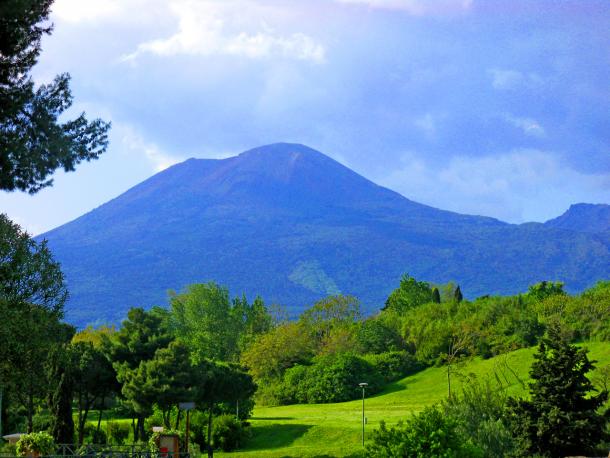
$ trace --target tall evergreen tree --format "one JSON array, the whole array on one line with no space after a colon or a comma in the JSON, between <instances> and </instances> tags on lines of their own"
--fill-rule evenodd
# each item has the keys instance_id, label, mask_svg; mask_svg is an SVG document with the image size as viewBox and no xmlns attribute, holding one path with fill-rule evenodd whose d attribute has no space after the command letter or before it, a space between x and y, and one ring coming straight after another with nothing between
<instances>
[{"instance_id":1,"label":"tall evergreen tree","mask_svg":"<svg viewBox=\"0 0 610 458\"><path fill-rule=\"evenodd\" d=\"M436 303L440 303L441 301L440 293L438 288L434 287L432 290L432 302Z\"/></svg>"},{"instance_id":2,"label":"tall evergreen tree","mask_svg":"<svg viewBox=\"0 0 610 458\"><path fill-rule=\"evenodd\" d=\"M534 381L530 384L531 400L510 400L509 405L511 426L523 456L539 455L552 457L582 455L593 450L596 445L604 438L608 411L605 416L597 412L608 398L608 393L604 391L595 395L590 395L595 389L586 374L594 369L594 363L587 358L587 350L569 344L562 336L560 329L553 325L548 332L548 337L541 341L529 374Z\"/></svg>"},{"instance_id":3,"label":"tall evergreen tree","mask_svg":"<svg viewBox=\"0 0 610 458\"><path fill-rule=\"evenodd\" d=\"M98 119L88 122L83 112L76 119L60 122L59 118L72 104L72 96L69 86L70 76L66 73L56 76L53 82L35 88L30 73L41 51L41 38L52 31L52 25L47 22L53 0L3 0L0 4L0 189L9 191L18 190L34 193L53 183L49 176L59 167L72 172L76 164L98 158L107 148L107 134L111 125Z\"/></svg>"},{"instance_id":4,"label":"tall evergreen tree","mask_svg":"<svg viewBox=\"0 0 610 458\"><path fill-rule=\"evenodd\" d=\"M459 285L458 285L455 290L454 295L454 300L458 303L459 303L463 300L463 296Z\"/></svg>"}]
</instances>

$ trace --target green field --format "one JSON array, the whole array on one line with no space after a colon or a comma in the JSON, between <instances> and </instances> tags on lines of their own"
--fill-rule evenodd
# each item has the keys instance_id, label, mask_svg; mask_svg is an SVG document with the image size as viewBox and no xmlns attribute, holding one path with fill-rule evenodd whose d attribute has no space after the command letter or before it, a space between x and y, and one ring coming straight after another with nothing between
<instances>
[{"instance_id":1,"label":"green field","mask_svg":"<svg viewBox=\"0 0 610 458\"><path fill-rule=\"evenodd\" d=\"M324 455L342 457L361 449L361 400L334 404L318 404L255 408L252 423L252 437L244 451L229 453L218 453L219 456L234 457L310 457ZM414 412L420 411L423 407L440 401L447 396L447 375L445 367L433 367L394 383L381 393L366 399L365 406L368 432L377 427L382 419L389 423L394 423ZM459 391L461 385L474 376L481 381L484 377L499 378L510 394L519 395L524 394L523 382L527 382L529 368L535 348L521 350L486 360L476 359L462 365L459 369L461 375L452 377L452 387ZM589 357L598 361L598 367L610 364L610 345L605 341L585 344L590 350Z\"/></svg>"}]
</instances>

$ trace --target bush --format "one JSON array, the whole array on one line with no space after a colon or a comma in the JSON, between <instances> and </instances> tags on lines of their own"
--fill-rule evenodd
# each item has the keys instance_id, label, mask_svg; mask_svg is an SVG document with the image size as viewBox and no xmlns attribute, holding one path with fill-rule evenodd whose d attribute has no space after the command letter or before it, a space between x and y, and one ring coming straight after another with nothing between
<instances>
[{"instance_id":1,"label":"bush","mask_svg":"<svg viewBox=\"0 0 610 458\"><path fill-rule=\"evenodd\" d=\"M249 437L249 429L243 425L244 424L233 415L224 414L219 416L214 419L212 438L214 446L226 452L237 449L243 446Z\"/></svg>"},{"instance_id":2,"label":"bush","mask_svg":"<svg viewBox=\"0 0 610 458\"><path fill-rule=\"evenodd\" d=\"M461 393L445 401L443 405L445 413L456 420L460 431L482 450L483 456L491 458L512 456L516 446L515 442L506 424L505 425L507 396L502 388L492 385L488 379L485 383L473 382L466 384Z\"/></svg>"},{"instance_id":3,"label":"bush","mask_svg":"<svg viewBox=\"0 0 610 458\"><path fill-rule=\"evenodd\" d=\"M405 351L393 351L384 353L366 355L362 358L368 362L386 383L394 381L422 370L425 366L415 358L415 356Z\"/></svg>"},{"instance_id":4,"label":"bush","mask_svg":"<svg viewBox=\"0 0 610 458\"><path fill-rule=\"evenodd\" d=\"M378 354L390 351L395 351L402 350L405 345L399 333L387 326L378 319L372 319L364 320L358 328L357 335L358 344L362 353L367 353Z\"/></svg>"},{"instance_id":5,"label":"bush","mask_svg":"<svg viewBox=\"0 0 610 458\"><path fill-rule=\"evenodd\" d=\"M359 382L367 382L369 385L367 389L369 393L375 393L379 391L382 385L382 378L371 364L362 358L352 354L338 354L315 358L312 366L296 366L286 371L283 386L284 397L292 402L311 403L325 403L346 401L358 398L361 392L358 386Z\"/></svg>"},{"instance_id":6,"label":"bush","mask_svg":"<svg viewBox=\"0 0 610 458\"><path fill-rule=\"evenodd\" d=\"M7 456L5 455L16 456L17 454L16 450L16 446L15 444L11 444L7 442L3 444L1 440L0 442L0 455L2 455Z\"/></svg>"},{"instance_id":7,"label":"bush","mask_svg":"<svg viewBox=\"0 0 610 458\"><path fill-rule=\"evenodd\" d=\"M17 454L21 456L44 455L51 455L55 453L56 447L52 436L46 432L36 432L38 433L33 433L22 435L20 439L18 440L16 448Z\"/></svg>"},{"instance_id":8,"label":"bush","mask_svg":"<svg viewBox=\"0 0 610 458\"><path fill-rule=\"evenodd\" d=\"M108 442L114 445L123 445L128 438L131 432L131 428L129 424L114 421L107 423L107 428L108 434L107 436Z\"/></svg>"},{"instance_id":9,"label":"bush","mask_svg":"<svg viewBox=\"0 0 610 458\"><path fill-rule=\"evenodd\" d=\"M405 423L401 422L395 427L388 429L382 420L380 429L373 431L372 443L367 446L367 457L392 458L410 457L425 458L441 457L452 458L473 458L482 456L482 452L459 433L457 422L443 413L438 407L428 407L418 415L412 417Z\"/></svg>"},{"instance_id":10,"label":"bush","mask_svg":"<svg viewBox=\"0 0 610 458\"><path fill-rule=\"evenodd\" d=\"M98 432L97 426L89 423L86 423L84 428L83 443L88 444L102 444L102 445L107 443L107 435L101 428Z\"/></svg>"}]
</instances>

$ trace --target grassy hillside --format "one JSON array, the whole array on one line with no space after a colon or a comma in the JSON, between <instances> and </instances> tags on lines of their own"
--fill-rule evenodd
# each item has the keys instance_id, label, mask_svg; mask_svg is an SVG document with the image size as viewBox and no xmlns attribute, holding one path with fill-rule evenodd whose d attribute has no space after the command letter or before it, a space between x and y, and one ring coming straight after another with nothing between
<instances>
[{"instance_id":1,"label":"grassy hillside","mask_svg":"<svg viewBox=\"0 0 610 458\"><path fill-rule=\"evenodd\" d=\"M255 409L252 424L253 436L245 450L239 452L220 454L229 457L311 457L321 455L346 456L361 449L361 400L335 404L299 405L272 407L259 407ZM377 426L382 419L389 423L394 423L414 412L420 411L423 407L441 401L447 394L446 367L434 367L403 379L391 385L383 392L365 400L368 433ZM498 378L512 395L522 395L535 348L521 350L486 360L475 359L459 367L460 376L453 377L452 384L457 389L471 377L482 379L486 377ZM610 346L606 341L585 344L590 350L589 357L598 361L598 367L610 364Z\"/></svg>"}]
</instances>

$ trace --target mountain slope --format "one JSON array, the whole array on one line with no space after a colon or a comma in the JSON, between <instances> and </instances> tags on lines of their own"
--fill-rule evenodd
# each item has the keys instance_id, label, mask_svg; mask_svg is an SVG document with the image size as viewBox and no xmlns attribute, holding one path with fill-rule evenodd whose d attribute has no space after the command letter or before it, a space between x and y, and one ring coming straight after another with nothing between
<instances>
[{"instance_id":1,"label":"mountain slope","mask_svg":"<svg viewBox=\"0 0 610 458\"><path fill-rule=\"evenodd\" d=\"M602 204L589 204L582 203L573 205L562 215L545 223L547 226L580 232L595 233L610 232L610 205Z\"/></svg>"},{"instance_id":2,"label":"mountain slope","mask_svg":"<svg viewBox=\"0 0 610 458\"><path fill-rule=\"evenodd\" d=\"M82 217L40 236L46 238L65 271L72 296L67 308L69 320L79 325L97 321L120 321L129 307L165 304L168 289L180 290L189 283L213 280L228 286L233 294L261 295L266 301L286 304L294 314L321 296L342 292L358 296L368 311L378 309L404 272L432 282L458 281L468 296L490 293L514 293L541 279L564 280L572 290L579 290L610 274L610 252L607 238L540 224L510 225L491 218L456 214L419 204L373 183L326 156L300 144L273 144L244 152L238 156L221 160L191 159L163 171Z\"/></svg>"}]
</instances>

